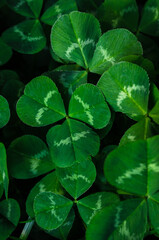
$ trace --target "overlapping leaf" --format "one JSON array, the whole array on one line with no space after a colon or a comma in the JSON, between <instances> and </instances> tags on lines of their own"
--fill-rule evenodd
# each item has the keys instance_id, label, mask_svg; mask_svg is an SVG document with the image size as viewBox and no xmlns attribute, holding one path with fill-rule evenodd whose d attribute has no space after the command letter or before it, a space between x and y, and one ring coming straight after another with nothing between
<instances>
[{"instance_id":1,"label":"overlapping leaf","mask_svg":"<svg viewBox=\"0 0 159 240\"><path fill-rule=\"evenodd\" d=\"M49 78L45 76L39 76L41 77L34 78L31 82L27 84L24 91L24 95L20 98L17 104L17 111L18 115L23 122L31 126L35 126L38 127L48 125L58 121L59 120L63 119L65 116L65 111L64 107L63 102L56 86L53 81Z\"/></svg>"},{"instance_id":2,"label":"overlapping leaf","mask_svg":"<svg viewBox=\"0 0 159 240\"><path fill-rule=\"evenodd\" d=\"M46 10L43 14L41 18L41 21L52 26L57 19L58 18L62 16L63 14L70 13L72 11L78 10L77 9L76 1L72 0L59 0L56 2Z\"/></svg>"},{"instance_id":3,"label":"overlapping leaf","mask_svg":"<svg viewBox=\"0 0 159 240\"><path fill-rule=\"evenodd\" d=\"M66 219L72 207L73 203L72 201L63 196L50 192L42 192L37 195L34 201L34 207L35 217L37 224L41 227L46 230L52 230L57 228L61 225L63 224L63 223Z\"/></svg>"},{"instance_id":4,"label":"overlapping leaf","mask_svg":"<svg viewBox=\"0 0 159 240\"><path fill-rule=\"evenodd\" d=\"M12 51L10 47L0 38L0 66L8 62L12 55Z\"/></svg>"},{"instance_id":5,"label":"overlapping leaf","mask_svg":"<svg viewBox=\"0 0 159 240\"><path fill-rule=\"evenodd\" d=\"M45 47L46 43L46 38L43 31L42 27L39 21L40 20L27 20L25 21L20 23L10 28L3 32L2 37L7 44L20 53L29 54L34 54L40 51Z\"/></svg>"},{"instance_id":6,"label":"overlapping leaf","mask_svg":"<svg viewBox=\"0 0 159 240\"><path fill-rule=\"evenodd\" d=\"M113 193L105 192L99 192L94 194L93 194L81 199L82 200L78 200L77 205L80 215L85 223L88 225L90 225L89 224L95 215L105 207L115 203L119 202L119 200L118 196Z\"/></svg>"},{"instance_id":7,"label":"overlapping leaf","mask_svg":"<svg viewBox=\"0 0 159 240\"><path fill-rule=\"evenodd\" d=\"M158 26L159 16L159 1L157 0L148 0L145 5L143 11L141 21L139 28L140 31L144 33L148 34L152 36L159 36L159 30Z\"/></svg>"},{"instance_id":8,"label":"overlapping leaf","mask_svg":"<svg viewBox=\"0 0 159 240\"><path fill-rule=\"evenodd\" d=\"M7 199L9 200L4 200L0 202L0 234L1 240L6 240L14 230L18 224L20 216L20 210L19 205L16 200L12 199Z\"/></svg>"},{"instance_id":9,"label":"overlapping leaf","mask_svg":"<svg viewBox=\"0 0 159 240\"><path fill-rule=\"evenodd\" d=\"M41 139L32 135L25 135L23 136L18 138L13 141L10 145L8 149L8 163L9 171L13 177L20 179L26 179L36 177L43 174L48 172L53 169L54 169L54 165L51 160L50 155L50 154L46 145Z\"/></svg>"},{"instance_id":10,"label":"overlapping leaf","mask_svg":"<svg viewBox=\"0 0 159 240\"><path fill-rule=\"evenodd\" d=\"M135 0L122 0L118 1L114 0L105 0L103 4L98 8L97 13L97 17L102 25L102 29L107 30L108 28L112 29L113 28L117 28L122 27L128 29L129 29L134 32L135 32L138 26L138 19L139 17L138 8Z\"/></svg>"},{"instance_id":11,"label":"overlapping leaf","mask_svg":"<svg viewBox=\"0 0 159 240\"><path fill-rule=\"evenodd\" d=\"M8 190L9 180L7 166L7 160L6 151L4 146L1 142L0 145L0 176L1 174L0 179L2 179L3 188L5 191L5 195L7 199L8 196Z\"/></svg>"},{"instance_id":12,"label":"overlapping leaf","mask_svg":"<svg viewBox=\"0 0 159 240\"><path fill-rule=\"evenodd\" d=\"M107 71L103 74L98 83L98 87L102 90L106 98L106 99L115 111L125 113L131 118L135 120L139 120L143 118L147 113L148 109L149 85L149 79L147 73L140 67L134 64L125 62L121 62L113 66Z\"/></svg>"},{"instance_id":13,"label":"overlapping leaf","mask_svg":"<svg viewBox=\"0 0 159 240\"><path fill-rule=\"evenodd\" d=\"M91 154L91 156L95 156L99 150L99 146L100 144L98 135L90 128L83 123L72 119L67 119L62 125L58 125L50 129L47 135L47 141L50 148L51 153L53 161L58 167L67 167L72 165L72 163L85 161Z\"/></svg>"},{"instance_id":14,"label":"overlapping leaf","mask_svg":"<svg viewBox=\"0 0 159 240\"><path fill-rule=\"evenodd\" d=\"M43 4L43 0L32 0L34 1L30 0L8 0L6 1L9 6L10 7L16 12L24 16L33 18L34 17L39 17L40 12Z\"/></svg>"},{"instance_id":15,"label":"overlapping leaf","mask_svg":"<svg viewBox=\"0 0 159 240\"><path fill-rule=\"evenodd\" d=\"M95 128L99 129L105 127L108 123L110 120L111 113L107 104L105 101L104 97L99 89L95 86L91 84L84 84L76 89L70 101L69 106L69 116L83 121L87 123Z\"/></svg>"},{"instance_id":16,"label":"overlapping leaf","mask_svg":"<svg viewBox=\"0 0 159 240\"><path fill-rule=\"evenodd\" d=\"M146 140L140 140L126 144L116 149L109 154L105 161L104 169L106 178L111 184L120 189L126 192L132 193L141 196L151 196L156 193L159 189L159 183L158 179L159 167L158 161L159 157L158 147L159 141L159 135L153 137Z\"/></svg>"},{"instance_id":17,"label":"overlapping leaf","mask_svg":"<svg viewBox=\"0 0 159 240\"><path fill-rule=\"evenodd\" d=\"M96 44L101 34L101 32L98 20L92 15L85 13L78 12L74 11L68 15L64 15L57 20L53 26L51 34L51 42L53 50L59 57L65 60L67 60L75 62L79 65L85 68L88 68L90 64Z\"/></svg>"},{"instance_id":18,"label":"overlapping leaf","mask_svg":"<svg viewBox=\"0 0 159 240\"><path fill-rule=\"evenodd\" d=\"M38 193L49 191L54 193L63 195L64 194L64 190L61 185L56 176L56 172L53 172L47 175L38 182L32 189L29 194L27 198L26 205L26 210L29 216L33 218L34 217L34 213L33 206L34 199Z\"/></svg>"},{"instance_id":19,"label":"overlapping leaf","mask_svg":"<svg viewBox=\"0 0 159 240\"><path fill-rule=\"evenodd\" d=\"M106 240L104 239L113 240L120 240L131 239L136 240L134 239L142 240L146 231L147 223L147 208L146 201L142 199L136 199L138 198L134 199L131 199L123 201L118 204L107 207L102 210L93 218L91 222L88 226L86 234L86 240L96 239L101 240Z\"/></svg>"},{"instance_id":20,"label":"overlapping leaf","mask_svg":"<svg viewBox=\"0 0 159 240\"><path fill-rule=\"evenodd\" d=\"M154 121L155 122L158 124L159 124L159 100L158 100L153 108L149 113L149 115Z\"/></svg>"},{"instance_id":21,"label":"overlapping leaf","mask_svg":"<svg viewBox=\"0 0 159 240\"><path fill-rule=\"evenodd\" d=\"M134 35L129 31L125 29L115 29L107 32L102 35L99 40L96 46L96 47L91 64L90 69L90 71L96 73L100 74L104 73L107 69L116 63L121 61L125 58L128 58L127 59L133 55L141 55L142 53L142 47L140 43L137 39L135 35Z\"/></svg>"},{"instance_id":22,"label":"overlapping leaf","mask_svg":"<svg viewBox=\"0 0 159 240\"><path fill-rule=\"evenodd\" d=\"M79 163L74 163L74 165L70 167L64 168L57 168L57 172L58 178L61 183L66 190L70 195L76 199L89 189L95 180L96 176L96 170L94 164L89 160Z\"/></svg>"},{"instance_id":23,"label":"overlapping leaf","mask_svg":"<svg viewBox=\"0 0 159 240\"><path fill-rule=\"evenodd\" d=\"M7 101L4 97L0 95L0 128L4 127L8 122L10 118L10 111L9 106Z\"/></svg>"}]
</instances>

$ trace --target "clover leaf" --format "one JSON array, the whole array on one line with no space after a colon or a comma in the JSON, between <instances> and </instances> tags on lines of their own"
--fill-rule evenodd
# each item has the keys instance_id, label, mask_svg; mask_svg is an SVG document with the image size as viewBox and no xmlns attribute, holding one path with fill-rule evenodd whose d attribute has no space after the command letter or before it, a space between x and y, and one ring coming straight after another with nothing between
<instances>
[{"instance_id":1,"label":"clover leaf","mask_svg":"<svg viewBox=\"0 0 159 240\"><path fill-rule=\"evenodd\" d=\"M0 128L4 127L8 122L10 118L10 111L9 106L7 101L4 97L0 95Z\"/></svg>"}]
</instances>

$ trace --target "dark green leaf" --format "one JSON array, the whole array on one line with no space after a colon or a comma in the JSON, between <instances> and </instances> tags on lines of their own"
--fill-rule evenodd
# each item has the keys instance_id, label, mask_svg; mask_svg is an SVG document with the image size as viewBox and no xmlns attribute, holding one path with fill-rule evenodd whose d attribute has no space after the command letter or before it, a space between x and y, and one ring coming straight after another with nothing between
<instances>
[{"instance_id":1,"label":"dark green leaf","mask_svg":"<svg viewBox=\"0 0 159 240\"><path fill-rule=\"evenodd\" d=\"M154 121L155 122L158 124L159 124L159 100L158 100L153 108L149 113L149 115Z\"/></svg>"},{"instance_id":2,"label":"dark green leaf","mask_svg":"<svg viewBox=\"0 0 159 240\"><path fill-rule=\"evenodd\" d=\"M10 47L0 38L0 66L8 62L12 55L12 51Z\"/></svg>"},{"instance_id":3,"label":"dark green leaf","mask_svg":"<svg viewBox=\"0 0 159 240\"><path fill-rule=\"evenodd\" d=\"M13 141L10 145L8 149L8 165L9 171L13 177L20 179L26 179L36 177L43 174L48 172L53 169L54 169L54 165L51 160L49 152L45 143L39 138L35 136L31 135L25 135L23 136L18 138Z\"/></svg>"},{"instance_id":4,"label":"dark green leaf","mask_svg":"<svg viewBox=\"0 0 159 240\"><path fill-rule=\"evenodd\" d=\"M8 122L10 118L10 111L8 103L6 99L0 95L0 128L4 127Z\"/></svg>"},{"instance_id":5,"label":"dark green leaf","mask_svg":"<svg viewBox=\"0 0 159 240\"><path fill-rule=\"evenodd\" d=\"M39 21L37 20L27 20L25 21L20 23L10 28L3 32L2 37L6 43L10 46L15 50L20 53L29 54L34 54L39 52L45 47L46 43L46 39L41 25Z\"/></svg>"},{"instance_id":6,"label":"dark green leaf","mask_svg":"<svg viewBox=\"0 0 159 240\"><path fill-rule=\"evenodd\" d=\"M8 197L8 190L9 180L7 166L7 160L6 151L4 146L1 142L0 144L0 174L2 179L3 185L4 191L5 189L5 195L7 199Z\"/></svg>"}]
</instances>

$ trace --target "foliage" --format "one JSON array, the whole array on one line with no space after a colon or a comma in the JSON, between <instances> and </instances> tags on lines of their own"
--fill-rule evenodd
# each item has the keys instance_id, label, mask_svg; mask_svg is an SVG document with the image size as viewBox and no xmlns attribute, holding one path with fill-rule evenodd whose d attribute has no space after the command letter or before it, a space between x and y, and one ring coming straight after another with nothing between
<instances>
[{"instance_id":1,"label":"foliage","mask_svg":"<svg viewBox=\"0 0 159 240\"><path fill-rule=\"evenodd\" d=\"M159 30L158 26L159 18L159 5L158 0L148 0L143 3L136 0L87 0L45 0L0 0L1 33L0 40L0 193L0 240L13 239L30 240L34 239L89 240L93 239L102 240L139 240L159 237L159 88L158 77L159 73L158 44Z\"/></svg>"}]
</instances>

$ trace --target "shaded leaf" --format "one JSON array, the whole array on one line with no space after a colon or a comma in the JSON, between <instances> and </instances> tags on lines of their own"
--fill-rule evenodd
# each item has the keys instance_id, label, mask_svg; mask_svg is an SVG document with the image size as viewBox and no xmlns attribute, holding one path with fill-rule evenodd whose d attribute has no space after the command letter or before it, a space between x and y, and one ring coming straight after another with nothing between
<instances>
[{"instance_id":1,"label":"shaded leaf","mask_svg":"<svg viewBox=\"0 0 159 240\"><path fill-rule=\"evenodd\" d=\"M12 55L12 50L11 50L10 46L8 46L0 37L0 66L8 62Z\"/></svg>"},{"instance_id":2,"label":"shaded leaf","mask_svg":"<svg viewBox=\"0 0 159 240\"><path fill-rule=\"evenodd\" d=\"M9 28L5 31L3 32L2 37L6 43L10 46L16 51L20 53L29 54L34 54L39 52L45 47L46 43L46 39L41 25L39 21L37 20L27 20L25 21L20 23L14 26Z\"/></svg>"},{"instance_id":3,"label":"shaded leaf","mask_svg":"<svg viewBox=\"0 0 159 240\"><path fill-rule=\"evenodd\" d=\"M76 1L72 0L58 0L58 1L47 9L43 14L41 18L41 21L52 26L56 20L64 14L69 13L73 11L77 10L77 8Z\"/></svg>"},{"instance_id":4,"label":"shaded leaf","mask_svg":"<svg viewBox=\"0 0 159 240\"><path fill-rule=\"evenodd\" d=\"M99 193L92 194L86 197L81 199L82 200L78 200L77 205L80 215L85 223L86 223L88 226L94 216L105 207L106 207L115 203L119 202L119 199L117 195L113 193L105 192L97 192Z\"/></svg>"},{"instance_id":5,"label":"shaded leaf","mask_svg":"<svg viewBox=\"0 0 159 240\"><path fill-rule=\"evenodd\" d=\"M4 127L8 122L10 118L10 111L8 103L6 99L0 95L0 128Z\"/></svg>"},{"instance_id":6,"label":"shaded leaf","mask_svg":"<svg viewBox=\"0 0 159 240\"><path fill-rule=\"evenodd\" d=\"M49 191L58 194L62 195L64 194L64 190L58 180L56 176L56 172L55 171L47 175L38 182L31 190L27 198L26 203L26 210L28 215L33 218L34 217L34 213L33 206L34 199L38 193L45 192Z\"/></svg>"},{"instance_id":7,"label":"shaded leaf","mask_svg":"<svg viewBox=\"0 0 159 240\"><path fill-rule=\"evenodd\" d=\"M153 108L149 113L149 115L154 121L155 122L158 124L159 124L159 100L158 100Z\"/></svg>"},{"instance_id":8,"label":"shaded leaf","mask_svg":"<svg viewBox=\"0 0 159 240\"><path fill-rule=\"evenodd\" d=\"M1 177L0 178L2 178L3 188L5 191L5 195L7 199L8 197L8 190L9 180L7 166L7 159L5 147L1 142L0 144L0 173Z\"/></svg>"},{"instance_id":9,"label":"shaded leaf","mask_svg":"<svg viewBox=\"0 0 159 240\"><path fill-rule=\"evenodd\" d=\"M10 145L7 152L8 156L8 166L10 174L14 177L20 179L24 179L33 178L48 172L53 169L54 169L54 165L51 160L49 152L45 143L39 138L35 136L31 135L25 135L23 136L18 138L13 141Z\"/></svg>"},{"instance_id":10,"label":"shaded leaf","mask_svg":"<svg viewBox=\"0 0 159 240\"><path fill-rule=\"evenodd\" d=\"M16 200L12 199L7 199L9 200L4 200L0 202L0 232L1 240L5 240L8 239L9 236L14 230L18 224L20 216L20 210L19 205Z\"/></svg>"}]
</instances>

